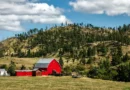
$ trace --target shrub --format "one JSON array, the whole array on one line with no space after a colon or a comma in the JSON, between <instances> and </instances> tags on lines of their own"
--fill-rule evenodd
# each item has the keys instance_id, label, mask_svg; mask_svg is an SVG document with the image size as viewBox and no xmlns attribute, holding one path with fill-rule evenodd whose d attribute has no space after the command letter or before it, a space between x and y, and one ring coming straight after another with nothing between
<instances>
[{"instance_id":1,"label":"shrub","mask_svg":"<svg viewBox=\"0 0 130 90\"><path fill-rule=\"evenodd\" d=\"M71 75L72 70L70 66L67 66L63 68L63 75Z\"/></svg>"},{"instance_id":2,"label":"shrub","mask_svg":"<svg viewBox=\"0 0 130 90\"><path fill-rule=\"evenodd\" d=\"M77 71L84 71L85 69L84 65L78 64L75 69Z\"/></svg>"},{"instance_id":3,"label":"shrub","mask_svg":"<svg viewBox=\"0 0 130 90\"><path fill-rule=\"evenodd\" d=\"M88 77L93 78L97 78L98 74L98 67L95 67L95 66L91 68L87 74Z\"/></svg>"},{"instance_id":4,"label":"shrub","mask_svg":"<svg viewBox=\"0 0 130 90\"><path fill-rule=\"evenodd\" d=\"M124 63L126 64L121 64L117 69L118 75L117 76L117 80L120 81L126 81L126 82L130 81L130 63Z\"/></svg>"}]
</instances>

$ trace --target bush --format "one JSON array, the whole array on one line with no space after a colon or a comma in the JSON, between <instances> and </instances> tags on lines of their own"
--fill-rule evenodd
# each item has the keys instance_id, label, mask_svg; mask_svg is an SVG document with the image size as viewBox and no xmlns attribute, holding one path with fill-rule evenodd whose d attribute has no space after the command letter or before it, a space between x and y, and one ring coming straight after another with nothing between
<instances>
[{"instance_id":1,"label":"bush","mask_svg":"<svg viewBox=\"0 0 130 90\"><path fill-rule=\"evenodd\" d=\"M84 65L78 64L75 69L77 71L84 71L85 69Z\"/></svg>"},{"instance_id":2,"label":"bush","mask_svg":"<svg viewBox=\"0 0 130 90\"><path fill-rule=\"evenodd\" d=\"M118 74L116 79L119 81L126 81L126 82L130 81L130 63L125 63L127 64L121 64L117 69Z\"/></svg>"},{"instance_id":3,"label":"bush","mask_svg":"<svg viewBox=\"0 0 130 90\"><path fill-rule=\"evenodd\" d=\"M117 80L116 77L117 77L118 73L115 69L111 69L109 72L109 80Z\"/></svg>"},{"instance_id":4,"label":"bush","mask_svg":"<svg viewBox=\"0 0 130 90\"><path fill-rule=\"evenodd\" d=\"M67 66L63 68L63 75L71 75L72 70L70 66Z\"/></svg>"},{"instance_id":5,"label":"bush","mask_svg":"<svg viewBox=\"0 0 130 90\"><path fill-rule=\"evenodd\" d=\"M87 64L91 64L93 62L93 58L91 57L90 57L87 62Z\"/></svg>"},{"instance_id":6,"label":"bush","mask_svg":"<svg viewBox=\"0 0 130 90\"><path fill-rule=\"evenodd\" d=\"M92 67L87 74L88 77L93 78L97 78L98 74L98 67Z\"/></svg>"}]
</instances>

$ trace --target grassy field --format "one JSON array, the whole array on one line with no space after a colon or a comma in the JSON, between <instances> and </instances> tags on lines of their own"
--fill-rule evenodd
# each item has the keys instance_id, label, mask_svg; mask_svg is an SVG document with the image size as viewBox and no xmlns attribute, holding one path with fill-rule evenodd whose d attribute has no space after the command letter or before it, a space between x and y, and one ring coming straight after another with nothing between
<instances>
[{"instance_id":1,"label":"grassy field","mask_svg":"<svg viewBox=\"0 0 130 90\"><path fill-rule=\"evenodd\" d=\"M80 78L72 78L67 76L59 77L48 76L46 77L0 77L0 90L130 90L130 83L120 82L111 81L96 79L92 79L84 77Z\"/></svg>"}]
</instances>

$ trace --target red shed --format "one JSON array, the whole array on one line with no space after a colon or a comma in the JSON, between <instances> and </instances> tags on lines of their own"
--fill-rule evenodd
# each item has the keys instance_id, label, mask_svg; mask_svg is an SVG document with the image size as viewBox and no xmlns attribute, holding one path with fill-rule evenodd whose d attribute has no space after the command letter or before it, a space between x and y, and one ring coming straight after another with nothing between
<instances>
[{"instance_id":1,"label":"red shed","mask_svg":"<svg viewBox=\"0 0 130 90\"><path fill-rule=\"evenodd\" d=\"M16 71L16 76L32 76L32 70L16 70L15 73Z\"/></svg>"},{"instance_id":2,"label":"red shed","mask_svg":"<svg viewBox=\"0 0 130 90\"><path fill-rule=\"evenodd\" d=\"M33 72L33 76L46 75L59 74L61 74L61 67L59 63L54 59L41 59L35 64ZM40 75L40 73L41 73L41 74Z\"/></svg>"}]
</instances>

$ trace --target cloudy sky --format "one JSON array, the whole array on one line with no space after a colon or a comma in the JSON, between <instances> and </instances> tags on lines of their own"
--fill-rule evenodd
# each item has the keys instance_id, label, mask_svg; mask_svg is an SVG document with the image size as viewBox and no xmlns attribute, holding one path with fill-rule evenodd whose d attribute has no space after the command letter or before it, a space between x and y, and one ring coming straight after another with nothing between
<instances>
[{"instance_id":1,"label":"cloudy sky","mask_svg":"<svg viewBox=\"0 0 130 90\"><path fill-rule=\"evenodd\" d=\"M19 33L27 31L32 28L45 28L46 26L50 27L54 25L55 24L66 23L64 22L73 23L78 23L82 22L86 24L89 23L90 23L97 26L103 26L110 27L108 26L114 27L125 24L129 24L130 22L130 0L0 0L0 41L7 38L8 37L14 36L17 33Z\"/></svg>"}]
</instances>

